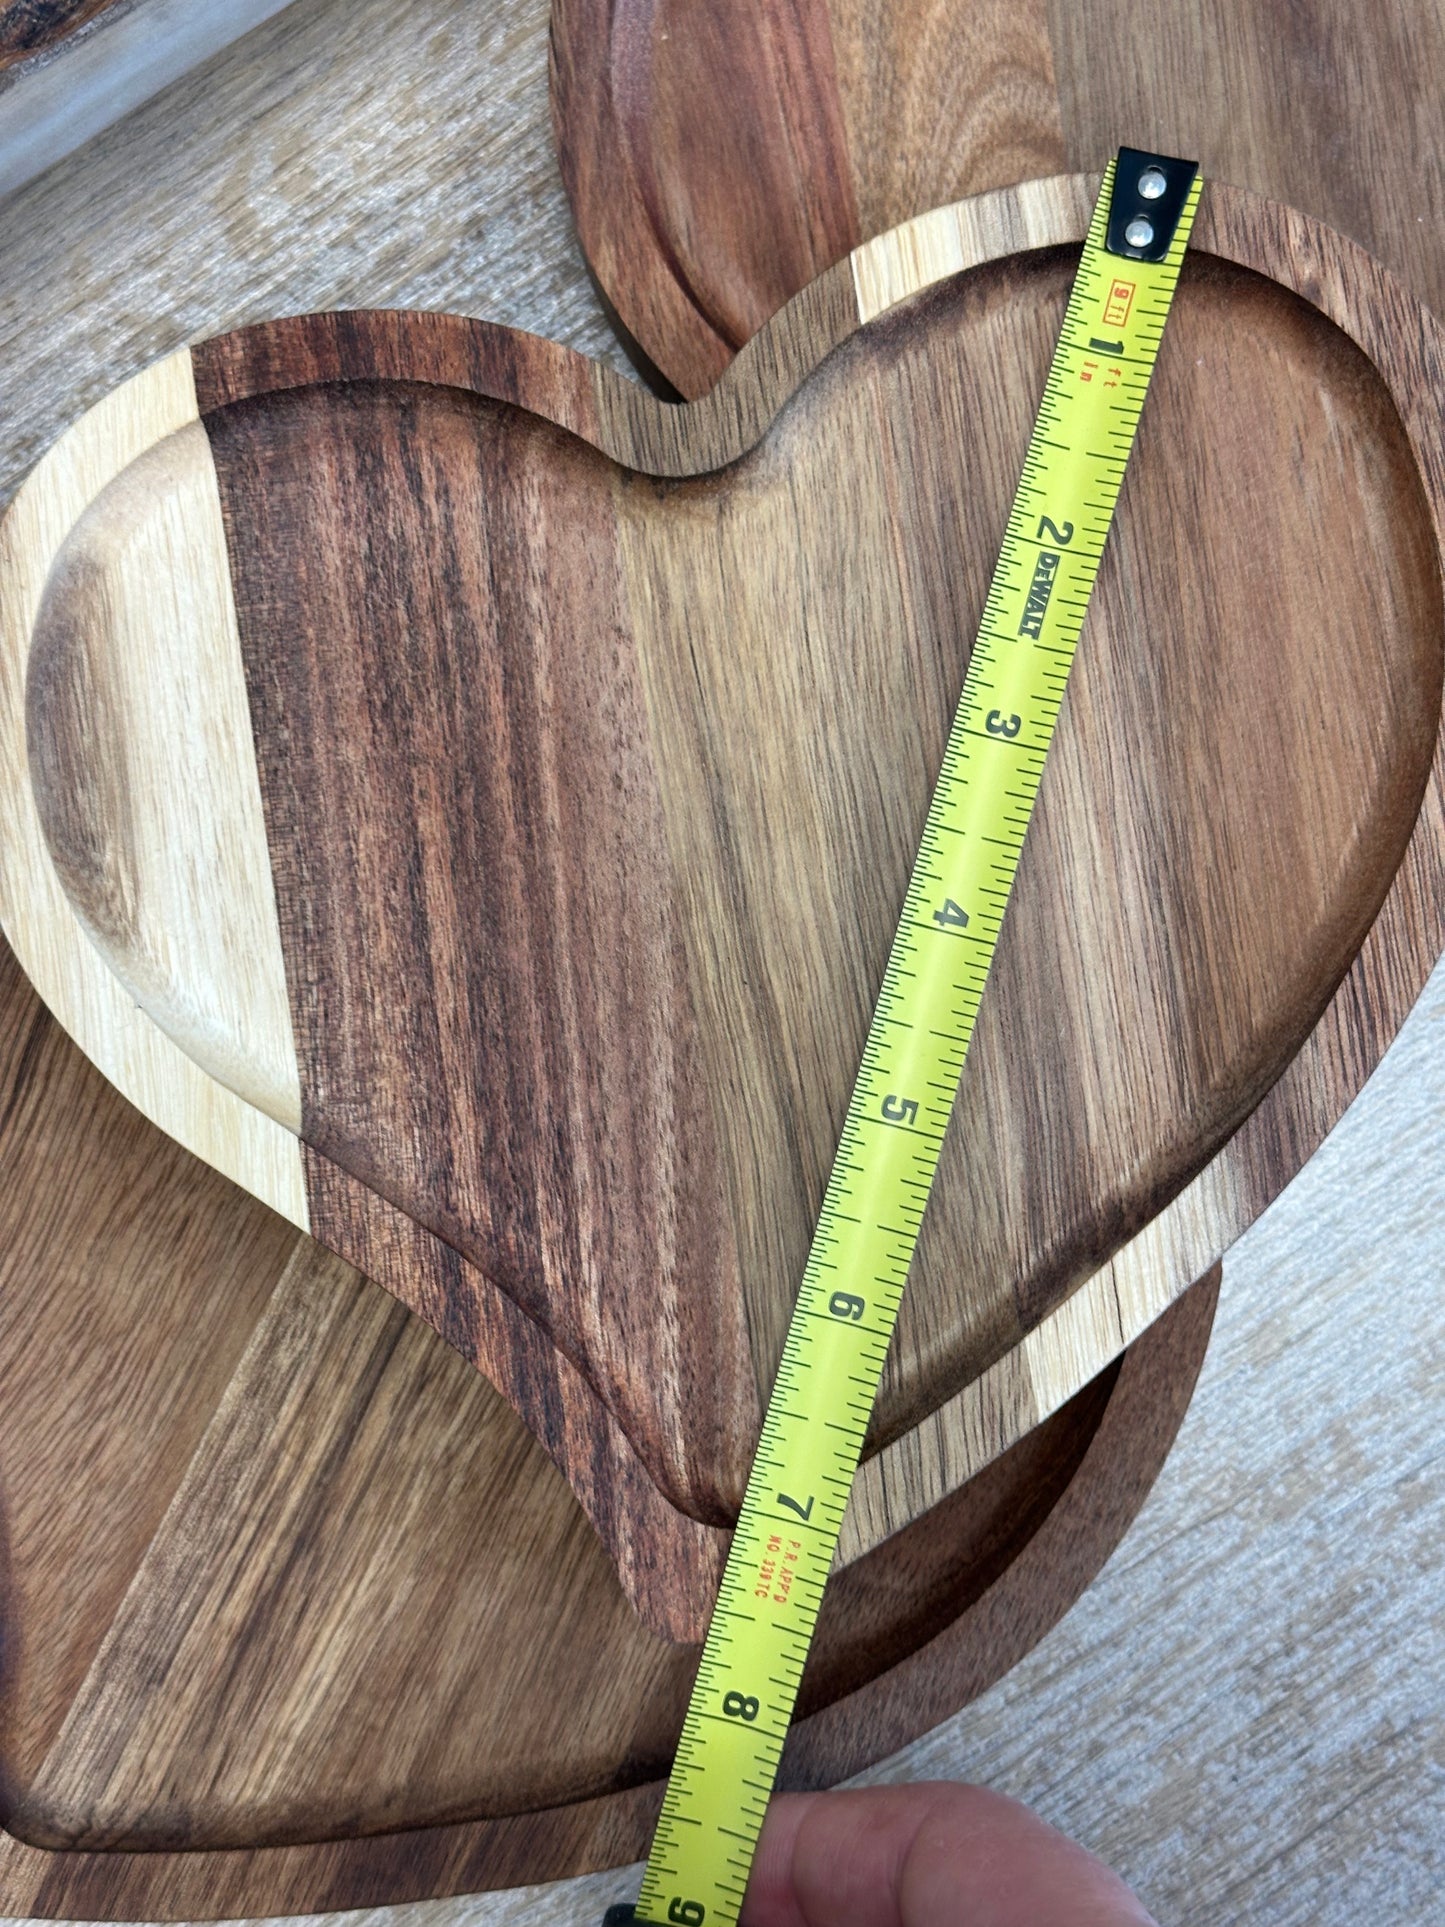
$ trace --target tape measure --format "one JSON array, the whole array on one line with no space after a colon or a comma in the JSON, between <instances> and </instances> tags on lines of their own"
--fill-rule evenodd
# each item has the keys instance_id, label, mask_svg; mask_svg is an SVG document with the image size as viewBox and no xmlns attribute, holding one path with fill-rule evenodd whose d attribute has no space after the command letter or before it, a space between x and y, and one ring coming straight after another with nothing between
<instances>
[{"instance_id":1,"label":"tape measure","mask_svg":"<svg viewBox=\"0 0 1445 1927\"><path fill-rule=\"evenodd\" d=\"M1201 186L1195 165L1123 148L1105 173L1029 445L839 1143L705 1646L636 1908L609 1909L608 1923L634 1919L668 1927L730 1927L736 1923L892 1332L1059 709L1179 273Z\"/></svg>"}]
</instances>

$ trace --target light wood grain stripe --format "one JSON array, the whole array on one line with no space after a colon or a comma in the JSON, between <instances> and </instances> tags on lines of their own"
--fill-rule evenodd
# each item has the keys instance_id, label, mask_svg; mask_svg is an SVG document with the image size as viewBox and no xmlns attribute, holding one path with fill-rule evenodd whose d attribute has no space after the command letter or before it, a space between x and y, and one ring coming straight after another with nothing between
<instances>
[{"instance_id":1,"label":"light wood grain stripe","mask_svg":"<svg viewBox=\"0 0 1445 1927\"><path fill-rule=\"evenodd\" d=\"M53 448L19 493L0 531L0 829L8 859L0 875L0 925L36 988L67 1031L110 1080L155 1124L303 1229L309 1224L300 1148L292 1130L216 1080L157 1026L105 964L70 905L46 846L30 778L25 719L29 651L55 560L86 511L120 474L159 442L199 421L189 351L181 350L137 376L85 415ZM170 633L175 648L200 647L209 674L223 657L234 628L218 498L193 476L183 504L189 517L200 507L201 542L195 527L173 528L165 568L144 587L156 633ZM230 1003L248 999L260 1013L287 1006L273 902L267 931L264 903L252 892L252 913L230 954ZM234 776L236 713L223 696L222 709L231 743L219 766ZM152 828L184 816L184 797L150 815ZM270 1051L270 1074L284 1084L284 1048ZM244 858L253 881L263 858L264 849ZM259 789L255 817L232 834L252 836L259 818ZM218 746L202 737L194 747L202 760ZM203 829L195 859L207 862ZM215 877L199 879L214 893Z\"/></svg>"},{"instance_id":2,"label":"light wood grain stripe","mask_svg":"<svg viewBox=\"0 0 1445 1927\"><path fill-rule=\"evenodd\" d=\"M109 967L159 1026L218 1081L298 1135L301 1127L300 1081L251 723L214 462L205 430L195 422L143 454L108 485L75 526L51 569L32 642L27 700L30 776L42 829L68 897Z\"/></svg>"},{"instance_id":3,"label":"light wood grain stripe","mask_svg":"<svg viewBox=\"0 0 1445 1927\"><path fill-rule=\"evenodd\" d=\"M1005 193L981 196L922 214L854 249L850 259L860 321L866 323L907 297L950 276L1002 255L1077 242L1086 230L1098 186L1098 177L1063 176L1024 184Z\"/></svg>"}]
</instances>

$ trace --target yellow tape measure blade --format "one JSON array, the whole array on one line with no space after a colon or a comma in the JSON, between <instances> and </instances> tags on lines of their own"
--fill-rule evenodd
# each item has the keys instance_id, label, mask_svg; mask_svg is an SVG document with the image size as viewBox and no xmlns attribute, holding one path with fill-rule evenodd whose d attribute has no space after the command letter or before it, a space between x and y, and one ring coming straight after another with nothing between
<instances>
[{"instance_id":1,"label":"yellow tape measure blade","mask_svg":"<svg viewBox=\"0 0 1445 1927\"><path fill-rule=\"evenodd\" d=\"M1194 164L1123 148L1105 174L1031 437L820 1214L635 1910L611 1910L609 1922L632 1918L662 1927L732 1927L737 1920L886 1354L1034 802L1198 203L1200 183Z\"/></svg>"}]
</instances>

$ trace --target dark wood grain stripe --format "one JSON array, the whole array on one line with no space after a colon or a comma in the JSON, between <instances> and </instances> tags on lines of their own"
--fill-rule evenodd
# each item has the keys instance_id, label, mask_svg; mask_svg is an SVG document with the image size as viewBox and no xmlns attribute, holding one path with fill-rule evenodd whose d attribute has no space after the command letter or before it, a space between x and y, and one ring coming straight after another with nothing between
<instances>
[{"instance_id":1,"label":"dark wood grain stripe","mask_svg":"<svg viewBox=\"0 0 1445 1927\"><path fill-rule=\"evenodd\" d=\"M587 1376L674 1504L721 1525L741 1492L756 1410L730 1231L719 1204L710 1113L695 1061L694 1027L635 663L619 600L609 492L599 457L550 426L448 387L372 383L299 388L208 416L228 532L302 1074L305 1140L467 1260L454 1298L416 1288L409 1300L477 1356L479 1273L492 1280ZM312 1201L316 1234L334 1243L333 1198Z\"/></svg>"},{"instance_id":2,"label":"dark wood grain stripe","mask_svg":"<svg viewBox=\"0 0 1445 1927\"><path fill-rule=\"evenodd\" d=\"M593 362L546 339L482 321L452 315L394 310L358 310L306 315L247 327L203 341L192 349L198 405L203 415L234 402L324 381L398 381L432 383L502 400L525 403L545 394L547 417L590 441L600 432L593 394Z\"/></svg>"}]
</instances>

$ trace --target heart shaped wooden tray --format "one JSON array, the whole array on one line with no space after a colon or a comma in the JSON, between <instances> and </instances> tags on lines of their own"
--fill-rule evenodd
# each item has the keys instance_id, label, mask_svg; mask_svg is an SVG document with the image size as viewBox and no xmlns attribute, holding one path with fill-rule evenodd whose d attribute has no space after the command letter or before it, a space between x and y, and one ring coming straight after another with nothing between
<instances>
[{"instance_id":1,"label":"heart shaped wooden tray","mask_svg":"<svg viewBox=\"0 0 1445 1927\"><path fill-rule=\"evenodd\" d=\"M1068 265L1045 257L974 275L907 306L878 327L859 333L858 289L876 286L872 276L913 262L911 282L906 276L895 284L899 295L1005 248L1015 253L1020 242L1060 246L1079 233L1087 195L1080 183L999 198L982 208L924 223L891 249L872 251L854 264L854 272L830 276L757 349L750 370L744 371L755 385L750 399L740 381L714 401L710 415L695 418L699 426L685 428L571 358L475 324L449 323L437 318L329 321L280 327L196 351L206 425L218 433L245 428L248 411L266 443L278 418L273 411L280 396L306 407L360 402L391 410L394 422L409 408L433 427L427 409L441 410L443 439L458 411L474 459L480 433L496 430L499 439L513 437L526 445L511 449L525 488L538 489L540 475L554 462L548 450L568 451L556 466L570 523L579 501L585 505L585 489L568 498L568 469L583 468L583 484L590 480L597 458L573 454L574 444L559 441L552 430L528 429L517 436L515 422L496 428L501 418L465 399L467 391L499 394L503 401L562 416L565 425L597 440L610 440L614 455L629 441L655 467L686 454L686 436L708 463L738 451L750 432L763 432L780 401L801 384L801 392L753 462L735 473L733 483L745 483L764 501L764 514L775 513L776 470L807 463L809 429L835 450L840 437L852 452L861 446L866 474L869 446L877 446L878 437L848 437L851 411L839 400L855 382L871 406L871 425L895 428L893 448L910 444L896 433L898 417L888 417L887 403L899 404L899 397L938 396L934 382L939 364L955 372L967 366L960 344L975 346L981 339L1000 352L1013 352L1023 369L1047 349L1050 303L1057 303ZM1248 652L1226 658L1217 670L1220 701L1237 724L1241 714L1227 707L1232 691L1223 670L1233 663L1256 699L1280 693L1268 686L1267 673L1281 673L1280 660L1288 661L1288 693L1316 720L1338 699L1340 663L1337 656L1351 660L1358 650L1374 648L1370 687L1374 709L1361 723L1363 747L1345 731L1341 757L1345 766L1337 789L1321 799L1320 825L1338 832L1343 824L1346 855L1368 844L1377 862L1366 883L1353 862L1304 866L1297 847L1286 846L1283 868L1289 878L1323 875L1327 887L1302 914L1305 933L1322 944L1320 954L1306 957L1308 981L1326 999L1353 953L1410 830L1415 803L1430 771L1439 703L1438 572L1428 503L1437 471L1432 424L1419 404L1422 365L1417 344L1434 336L1429 323L1359 254L1313 226L1241 198L1214 193L1206 211L1200 246L1219 262L1240 261L1287 285L1297 283L1291 246L1304 249L1305 283L1321 312L1314 312L1288 296L1222 266L1207 266L1196 279L1196 341L1204 346L1219 332L1219 314L1234 311L1248 320L1242 339L1256 344L1256 358L1234 353L1230 369L1230 397L1253 433L1269 423L1269 410L1261 407L1266 391L1280 417L1294 416L1293 427L1333 423L1339 446L1356 452L1345 465L1343 510L1339 507L1341 486L1338 457L1302 475L1303 494L1292 499L1303 505L1303 528L1314 533L1328 525L1332 541L1345 542L1351 526L1362 517L1366 526L1387 532L1379 553L1369 558L1369 572L1361 572L1362 594L1367 598L1363 619L1357 610L1339 618L1321 681L1310 682L1310 663L1297 661L1299 637L1312 618L1307 598L1280 624L1273 665L1256 663ZM186 408L157 416L149 397L134 389L107 412L86 419L109 439L109 453L98 456L82 434L70 441L72 472L77 478L69 507L59 501L57 539L47 548L27 535L19 506L5 532L16 567L30 568L36 610L50 555L76 537L52 584L51 612L68 610L45 631L53 673L37 678L32 706L36 769L53 771L36 786L45 798L45 812L76 901L86 902L94 930L107 945L116 968L134 980L194 1052L239 1081L236 1065L251 1069L256 1062L254 1052L234 1050L234 1035L215 1028L216 1004L207 1005L199 1041L187 1028L189 1018L156 994L156 979L139 985L139 978L154 962L153 950L146 950L144 919L139 919L140 947L117 945L114 905L92 886L116 846L86 842L90 828L109 832L114 814L92 808L92 800L73 781L84 762L66 747L69 726L85 714L85 703L94 702L86 678L92 668L121 675L120 658L107 650L104 627L86 615L86 600L107 572L124 569L137 527L145 527L149 495L122 485L106 499L108 480L171 430L177 441L166 452L168 463L181 443L179 466L155 465L130 479L177 490L182 501L194 469L186 466L197 439L185 426ZM1159 1194L1178 1191L1175 1204L1154 1222L1153 1242L1142 1247L1139 1237L1124 1243L1101 1275L1107 1292L1120 1282L1133 1284L1136 1297L1110 1312L1107 1342L1117 1351L1120 1332L1204 1265L1213 1239L1223 1243L1242 1212L1250 1208L1250 1193L1240 1179L1250 1174L1249 1145L1237 1164L1230 1164L1240 1137L1222 1155L1209 1160L1212 1145L1206 1132L1191 1149L1198 1175L1191 1175L1189 1155L1180 1168L1167 1167L1145 1200L1150 1211L1161 1201ZM1348 1023L1361 1011L1360 988L1378 991L1362 1033L1376 1046L1399 1019L1439 942L1427 912L1436 899L1419 887L1431 882L1438 820L1434 788L1412 837L1406 862L1390 891L1382 915L1326 1012L1325 1022ZM1243 1034L1256 1053L1242 1082L1235 1076L1236 1062L1224 1051L1212 1091L1226 1129L1235 1106L1252 1101L1258 1086L1290 1061L1291 1025L1267 1002L1227 1036ZM673 519L690 514L696 524L721 526L725 514L717 498L718 483L689 483L672 489L608 477L604 492L615 517L619 500L641 520L654 511ZM1277 496L1278 442L1263 434L1253 470L1237 446L1231 455L1230 472L1263 517L1267 511L1284 516ZM1288 1065L1285 1083L1321 1093L1318 1115L1324 1119L1332 1104L1338 1109L1349 1087L1348 1071L1324 1081L1308 1050ZM904 1362L916 1377L897 1395L904 1410L910 1397L921 1403L929 1397L927 1370L938 1366L940 1348L914 1344L914 1356ZM1288 827L1276 829L1271 812L1275 792L1263 796L1260 777L1248 759L1234 772L1249 777L1253 825L1270 824L1270 837L1292 834ZM51 514L62 482L62 454L38 478L25 498L30 511ZM1098 1291L1091 1280L1069 1298L1066 1305L1086 1309L1078 1328L1086 1344L1100 1335ZM1238 634L1226 623L1203 636L1180 637L1180 649L1192 650L1196 674L1203 640L1214 649L1240 649ZM1115 587L1104 649L1124 651L1129 638L1122 584ZM1232 859L1230 876L1206 878L1210 887L1202 910L1230 900L1231 879L1240 853L1226 840L1214 844ZM915 499L936 514L986 513L970 505L957 505L942 486L922 490ZM257 1125L260 1138L282 1144L274 1156L258 1161L251 1171L258 1190L285 1167L284 1142ZM1059 958L1069 947L1041 910L1032 930L1044 953ZM1183 378L1174 405L1194 409L1185 419L1198 429L1199 390L1190 388L1185 356L1177 374ZM967 612L945 608L923 634L940 655L944 630ZM1292 1156L1297 1162L1308 1147L1307 1135L1285 1146L1274 1145L1274 1157L1266 1161L1272 1175ZM1065 1264L1058 1276L1046 1280L1037 1288L1045 1309L1074 1279ZM233 531L229 565L213 583L233 571L238 617L246 605L245 576L237 566ZM1372 370L1320 315L1328 315L1369 349L1379 373ZM1087 738L1076 744L1076 782L1097 777L1099 764L1089 762ZM1177 893L1183 886L1157 856L1154 870L1135 858L1135 881L1141 873L1163 879ZM369 394L340 396L317 388L331 379L365 382ZM214 1116L226 1109L225 1087L209 1077L205 1098ZM101 797L115 767L103 756L91 766ZM1108 1067L1094 1093L1098 1116L1108 1121ZM1012 1112L1007 1078L1001 1080L997 1117L1007 1126ZM1353 587L1356 584L1338 553L1320 575L1338 581L1344 569ZM1289 895L1278 888L1279 868L1270 873L1277 921ZM1189 825L1171 824L1171 838L1182 838L1193 863L1195 847L1188 844ZM93 955L72 940L60 967L69 968L75 957ZM514 526L508 539L519 554L531 528ZM1118 905L1121 912L1148 900L1151 892L1141 889ZM133 1074L124 1050L108 1068L126 1077ZM88 1017L76 998L68 1013L79 1031ZM851 345L829 359L824 352L833 342L857 334ZM89 713L103 727L94 740L102 743L111 720L93 708ZM1268 1118L1279 1084L1248 1126L1258 1130L1255 1118ZM1222 540L1201 512L1202 539ZM48 929L63 930L71 912L60 898L62 914ZM533 444L542 448L541 468L528 468ZM1137 729L1152 718L1125 712L1125 721ZM424 382L440 392L413 397L410 388ZM1008 476L997 478L1000 521ZM948 707L941 691L932 699L940 719ZM103 1038L84 1039L102 1056L108 1047ZM224 1130L210 1148L228 1156ZM1215 561L1238 562L1228 549L1216 549ZM1116 954L1110 942L1096 943L1093 954ZM1228 407L1222 414L1221 447L1227 446ZM43 553L47 558L37 581L33 555ZM822 354L827 364L811 380L805 379ZM1347 751L1366 780L1353 781ZM1154 417L1168 422L1168 407L1161 399ZM285 881L277 867L274 882L284 902ZM66 986L51 984L58 1002L65 1004ZM307 487L293 497L302 504L315 497ZM1027 1301L1015 1327L1022 1328L1031 1314ZM128 753L146 734L133 735L123 745ZM1002 442L1008 423L989 424ZM1231 819L1221 803L1220 836ZM1248 964L1241 966L1242 980L1253 991ZM1202 766L1211 778L1222 772L1207 760ZM256 1092L275 1101L263 1078ZM911 632L905 622L899 632L918 638L916 617ZM1277 727L1289 727L1286 712L1272 719ZM1377 505L1388 498L1392 511L1387 519ZM1147 1102L1142 1102L1142 1123L1151 1123ZM117 901L143 904L144 893ZM304 1196L307 1211L314 1209L315 1193ZM1133 512L1148 518L1145 498ZM1296 796L1283 799L1298 817ZM142 834L134 849L153 848ZM1208 461L1190 474L1209 475ZM1385 600L1368 605L1370 590ZM685 551L686 532L674 540ZM115 990L97 993L116 1002ZM1025 428L1029 405L1020 403ZM1390 754L1401 745L1411 756ZM134 1009L120 996L117 1008ZM754 820L766 828L766 811ZM1242 874L1241 889L1255 879ZM742 534L746 524L739 521L733 534ZM23 626L27 650L30 620ZM358 493L354 486L345 492L349 500ZM1269 1145L1269 1125L1260 1142ZM83 451L79 462L72 461L78 447ZM887 1459L886 1447L873 1464ZM165 1084L161 1087L161 1110L165 1104ZM1146 518L1136 528L1150 531ZM982 486L983 464L975 472ZM97 975L92 981L120 981ZM1322 623L1330 610L1318 610ZM948 1402L957 1407L961 1392Z\"/></svg>"}]
</instances>

